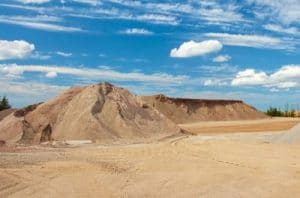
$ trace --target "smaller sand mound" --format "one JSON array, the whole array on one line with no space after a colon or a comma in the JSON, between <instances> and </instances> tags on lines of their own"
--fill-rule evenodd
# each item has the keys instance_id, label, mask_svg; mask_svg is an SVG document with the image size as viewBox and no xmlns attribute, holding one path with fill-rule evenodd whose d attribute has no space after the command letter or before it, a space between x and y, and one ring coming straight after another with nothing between
<instances>
[{"instance_id":1,"label":"smaller sand mound","mask_svg":"<svg viewBox=\"0 0 300 198\"><path fill-rule=\"evenodd\" d=\"M178 124L188 123L202 121L221 121L246 120L261 119L269 117L243 102L238 100L214 100L194 99L176 98L172 98L162 95L156 95L154 96L143 96L142 98L145 102L148 105L155 108L166 116L173 121Z\"/></svg>"}]
</instances>

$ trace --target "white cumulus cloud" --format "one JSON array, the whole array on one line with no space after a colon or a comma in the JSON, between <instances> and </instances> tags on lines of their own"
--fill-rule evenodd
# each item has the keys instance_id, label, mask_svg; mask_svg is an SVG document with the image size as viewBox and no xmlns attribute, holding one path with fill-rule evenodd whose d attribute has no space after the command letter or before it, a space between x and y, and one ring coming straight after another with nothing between
<instances>
[{"instance_id":1,"label":"white cumulus cloud","mask_svg":"<svg viewBox=\"0 0 300 198\"><path fill-rule=\"evenodd\" d=\"M33 52L35 48L34 44L31 44L23 40L13 40L15 41L0 40L0 60L16 59L20 59L24 58L28 56Z\"/></svg>"},{"instance_id":2,"label":"white cumulus cloud","mask_svg":"<svg viewBox=\"0 0 300 198\"><path fill-rule=\"evenodd\" d=\"M192 40L191 41L185 42L178 47L171 50L170 55L172 57L181 58L185 58L199 56L205 55L211 53L216 52L222 49L223 46L222 43L217 40L208 40L200 42L196 42Z\"/></svg>"},{"instance_id":3,"label":"white cumulus cloud","mask_svg":"<svg viewBox=\"0 0 300 198\"><path fill-rule=\"evenodd\" d=\"M231 84L234 86L255 86L253 85L268 87L274 90L273 88L280 89L287 89L297 87L299 87L300 83L300 65L284 65L276 71L274 73L268 74L264 72L263 71L259 72L253 69L247 69L243 71L238 72L234 79L232 80Z\"/></svg>"},{"instance_id":4,"label":"white cumulus cloud","mask_svg":"<svg viewBox=\"0 0 300 198\"><path fill-rule=\"evenodd\" d=\"M268 77L266 73L264 72L258 72L253 69L246 69L246 70L238 72L236 76L232 81L232 85L236 86L247 85L261 85L266 83L268 79Z\"/></svg>"}]
</instances>

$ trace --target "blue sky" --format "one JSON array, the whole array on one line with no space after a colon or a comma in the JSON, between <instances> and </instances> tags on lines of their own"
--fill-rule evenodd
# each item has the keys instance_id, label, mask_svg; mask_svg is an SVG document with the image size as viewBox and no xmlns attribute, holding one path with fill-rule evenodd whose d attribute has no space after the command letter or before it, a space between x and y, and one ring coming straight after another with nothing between
<instances>
[{"instance_id":1,"label":"blue sky","mask_svg":"<svg viewBox=\"0 0 300 198\"><path fill-rule=\"evenodd\" d=\"M103 81L108 81L127 88L136 94L147 95L162 93L177 97L233 99L241 99L258 108L264 110L270 105L282 107L287 103L296 106L300 101L300 0L247 0L243 1L193 0L138 1L128 0L2 0L0 4L0 84L0 95L8 96L13 106L19 107L51 98L71 86L92 84Z\"/></svg>"}]
</instances>

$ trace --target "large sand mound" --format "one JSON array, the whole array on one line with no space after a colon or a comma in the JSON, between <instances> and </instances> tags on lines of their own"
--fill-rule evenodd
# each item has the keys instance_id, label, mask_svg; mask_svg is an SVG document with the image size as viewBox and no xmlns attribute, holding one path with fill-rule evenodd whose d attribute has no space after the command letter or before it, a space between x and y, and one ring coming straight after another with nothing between
<instances>
[{"instance_id":1,"label":"large sand mound","mask_svg":"<svg viewBox=\"0 0 300 198\"><path fill-rule=\"evenodd\" d=\"M138 96L131 94L128 90L114 86L108 83L101 83L101 84L85 87L77 87L70 89L46 103L31 106L7 116L0 124L0 139L10 143L18 142L27 143L38 143L51 140L92 140L96 142L109 143L117 141L130 142L135 142L143 140L148 140L157 139L176 134L182 131L173 122L153 108L144 105Z\"/></svg>"},{"instance_id":2,"label":"large sand mound","mask_svg":"<svg viewBox=\"0 0 300 198\"><path fill-rule=\"evenodd\" d=\"M235 100L210 100L194 99L172 98L162 95L156 95L154 96L143 96L142 99L150 106L155 108L165 115L170 119L176 123L180 124L201 121L215 121L238 120L244 120L257 119L268 118L265 114L246 104L241 101Z\"/></svg>"}]
</instances>

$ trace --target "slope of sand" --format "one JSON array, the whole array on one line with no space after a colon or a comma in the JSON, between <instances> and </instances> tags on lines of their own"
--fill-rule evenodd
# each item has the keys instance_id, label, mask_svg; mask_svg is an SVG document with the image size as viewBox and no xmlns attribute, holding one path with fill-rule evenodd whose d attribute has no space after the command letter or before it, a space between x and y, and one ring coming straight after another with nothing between
<instances>
[{"instance_id":1,"label":"slope of sand","mask_svg":"<svg viewBox=\"0 0 300 198\"><path fill-rule=\"evenodd\" d=\"M166 140L158 143L108 146L94 144L75 148L55 148L32 147L28 150L11 153L0 153L0 197L138 197L251 197L300 197L300 145L268 144L259 141L219 139L212 137L208 140L201 140L201 136L192 136Z\"/></svg>"},{"instance_id":2,"label":"slope of sand","mask_svg":"<svg viewBox=\"0 0 300 198\"><path fill-rule=\"evenodd\" d=\"M142 98L146 104L155 108L166 116L173 121L178 124L188 123L202 121L220 121L245 120L262 119L269 118L265 114L246 104L241 101L235 100L214 100L192 99L176 98L172 98L162 95L156 95L154 96L143 96Z\"/></svg>"}]
</instances>

